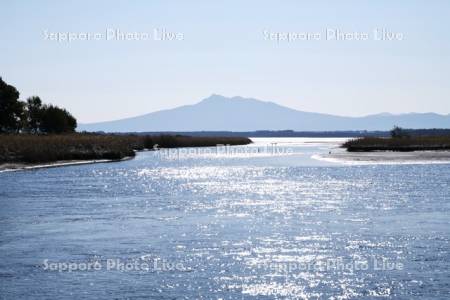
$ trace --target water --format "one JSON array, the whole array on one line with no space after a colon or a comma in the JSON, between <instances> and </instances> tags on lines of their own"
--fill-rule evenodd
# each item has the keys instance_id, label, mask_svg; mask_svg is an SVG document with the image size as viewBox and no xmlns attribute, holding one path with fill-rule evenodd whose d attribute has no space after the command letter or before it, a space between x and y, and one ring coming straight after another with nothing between
<instances>
[{"instance_id":1,"label":"water","mask_svg":"<svg viewBox=\"0 0 450 300\"><path fill-rule=\"evenodd\" d=\"M117 163L100 164L0 173L0 298L9 299L246 299L341 299L385 297L400 299L448 299L450 295L450 185L449 164L345 166L311 159L311 155L327 152L336 146L337 140L285 139L256 139L256 145L217 151L211 148L168 153L142 152L133 160ZM271 151L263 146L275 141L281 153ZM94 269L81 270L89 264L98 266ZM70 264L77 270L64 270Z\"/></svg>"}]
</instances>

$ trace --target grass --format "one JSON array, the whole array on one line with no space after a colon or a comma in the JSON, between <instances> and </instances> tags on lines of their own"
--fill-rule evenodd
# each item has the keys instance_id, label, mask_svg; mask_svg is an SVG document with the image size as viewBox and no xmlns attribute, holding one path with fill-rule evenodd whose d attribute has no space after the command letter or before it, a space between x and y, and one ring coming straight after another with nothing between
<instances>
[{"instance_id":1,"label":"grass","mask_svg":"<svg viewBox=\"0 0 450 300\"><path fill-rule=\"evenodd\" d=\"M25 134L13 135L0 135L0 163L37 163L61 161L76 160L108 159L117 160L127 157L131 157L135 156L135 151L142 150L146 148L152 149L157 143L159 148L191 147L214 146L219 144L236 145L242 145L252 143L248 138L236 137L197 137L166 135L153 136L125 135L106 135L79 133L74 134L54 135L29 135Z\"/></svg>"},{"instance_id":2,"label":"grass","mask_svg":"<svg viewBox=\"0 0 450 300\"><path fill-rule=\"evenodd\" d=\"M390 138L365 137L349 140L341 146L345 148L350 152L388 151L419 151L442 150L450 150L450 136L418 136L414 137Z\"/></svg>"}]
</instances>

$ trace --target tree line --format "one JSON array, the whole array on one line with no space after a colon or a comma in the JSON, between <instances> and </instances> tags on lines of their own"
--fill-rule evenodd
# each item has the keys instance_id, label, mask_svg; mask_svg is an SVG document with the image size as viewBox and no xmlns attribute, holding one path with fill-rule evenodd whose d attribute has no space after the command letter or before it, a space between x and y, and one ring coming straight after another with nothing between
<instances>
[{"instance_id":1,"label":"tree line","mask_svg":"<svg viewBox=\"0 0 450 300\"><path fill-rule=\"evenodd\" d=\"M66 109L50 104L43 104L42 100L37 96L30 97L25 101L19 100L20 93L14 86L7 84L0 76L0 133L67 133L74 132L77 126L77 121Z\"/></svg>"}]
</instances>

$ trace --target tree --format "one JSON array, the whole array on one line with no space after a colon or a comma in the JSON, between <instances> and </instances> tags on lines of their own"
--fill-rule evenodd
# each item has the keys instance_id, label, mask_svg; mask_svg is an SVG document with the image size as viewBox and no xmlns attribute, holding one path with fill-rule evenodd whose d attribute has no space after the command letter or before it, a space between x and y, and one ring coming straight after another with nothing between
<instances>
[{"instance_id":1,"label":"tree","mask_svg":"<svg viewBox=\"0 0 450 300\"><path fill-rule=\"evenodd\" d=\"M77 126L77 122L75 118L66 110L53 105L43 105L41 111L41 122L39 126L40 131L46 133L67 133L74 132Z\"/></svg>"},{"instance_id":2,"label":"tree","mask_svg":"<svg viewBox=\"0 0 450 300\"><path fill-rule=\"evenodd\" d=\"M24 103L19 101L19 93L15 87L4 82L0 76L0 133L5 132L19 132L23 125L24 115Z\"/></svg>"},{"instance_id":3,"label":"tree","mask_svg":"<svg viewBox=\"0 0 450 300\"><path fill-rule=\"evenodd\" d=\"M394 126L394 127L390 132L391 138L404 138L409 137L409 134L402 128L398 126Z\"/></svg>"},{"instance_id":4,"label":"tree","mask_svg":"<svg viewBox=\"0 0 450 300\"><path fill-rule=\"evenodd\" d=\"M40 132L47 133L67 133L74 132L77 125L76 119L66 110L53 105L42 105L42 101L39 97L35 96L28 98L26 102L19 101L19 93L15 87L7 84L0 78L0 133L9 132L17 132L26 131L32 133L36 133Z\"/></svg>"},{"instance_id":5,"label":"tree","mask_svg":"<svg viewBox=\"0 0 450 300\"><path fill-rule=\"evenodd\" d=\"M37 96L34 96L27 99L26 108L26 127L27 131L31 132L32 133L37 133L39 130L40 125L42 121L42 103L41 99Z\"/></svg>"}]
</instances>

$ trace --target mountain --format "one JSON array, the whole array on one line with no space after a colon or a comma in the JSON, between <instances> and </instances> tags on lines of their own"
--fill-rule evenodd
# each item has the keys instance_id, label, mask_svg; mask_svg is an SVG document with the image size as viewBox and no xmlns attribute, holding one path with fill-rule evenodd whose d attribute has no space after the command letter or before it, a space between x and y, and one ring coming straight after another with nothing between
<instances>
[{"instance_id":1,"label":"mountain","mask_svg":"<svg viewBox=\"0 0 450 300\"><path fill-rule=\"evenodd\" d=\"M169 131L237 131L273 130L320 131L357 130L389 130L395 125L407 128L450 128L450 115L441 115L433 113L412 113L395 115L387 113L378 114L361 117L346 117L320 113L304 112L285 107L272 102L267 102L249 98L235 97L229 98L218 95L212 95L196 104L183 106L177 108L159 111L135 117L112 121L79 125L78 131L132 132Z\"/></svg>"}]
</instances>

